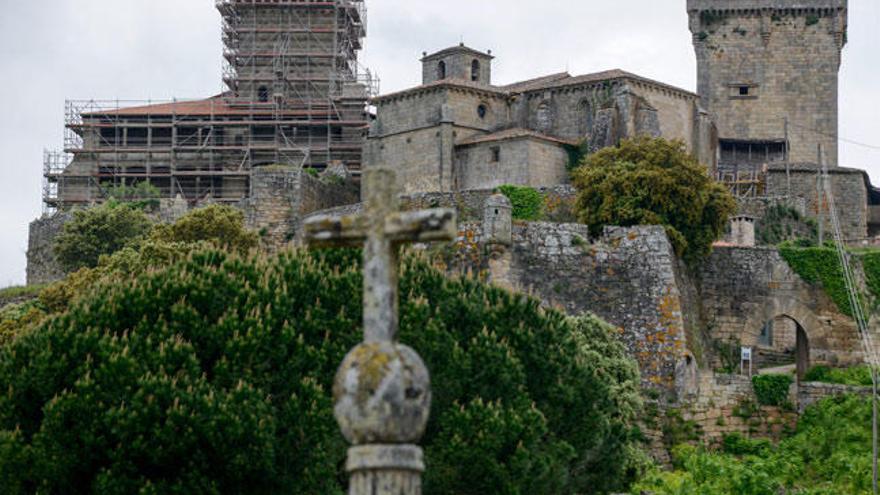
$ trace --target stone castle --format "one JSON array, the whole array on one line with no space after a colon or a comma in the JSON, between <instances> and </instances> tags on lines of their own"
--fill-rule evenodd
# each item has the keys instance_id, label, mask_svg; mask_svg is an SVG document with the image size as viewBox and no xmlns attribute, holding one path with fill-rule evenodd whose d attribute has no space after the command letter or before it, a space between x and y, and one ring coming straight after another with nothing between
<instances>
[{"instance_id":1,"label":"stone castle","mask_svg":"<svg viewBox=\"0 0 880 495\"><path fill-rule=\"evenodd\" d=\"M492 54L461 45L422 56L422 86L371 98L371 85L357 65L357 52L365 32L363 2L351 0L318 3L293 0L217 0L224 22L229 92L206 100L109 109L85 107L68 119L67 159L47 156L47 204L52 212L31 224L28 283L46 282L60 275L52 260L51 242L73 207L102 201L108 188L148 182L161 192L164 213L171 218L203 203L224 202L244 209L249 225L264 232L267 243L277 247L302 239L302 223L317 214L358 212L360 167L385 166L397 172L404 208L454 207L462 220L458 241L445 252L449 271L478 273L501 286L532 293L546 304L574 314L590 310L619 328L624 341L641 366L644 386L662 391L667 402L690 404L690 416L715 435L747 426L732 414L737 402L750 394L748 379L710 372L720 364L719 344L735 341L756 350L755 366L794 362L801 377L811 363L851 364L863 360L857 328L821 290L795 274L775 248L756 246L755 228L769 208L781 204L825 225L831 216L820 190L823 165L827 167L844 237L851 245L869 242L880 228L880 195L863 171L837 165L838 75L847 27L847 0L687 0L687 13L698 63L698 94L620 70L575 76L563 72L501 86L492 82ZM510 203L493 189L506 184L535 187L548 204L563 210L575 194L568 181L573 154L593 152L639 134L679 140L738 196L740 211L731 221L731 235L694 274L677 259L662 227L608 228L599 239L561 213L553 222L513 222ZM368 96L376 113L367 111Z\"/></svg>"}]
</instances>

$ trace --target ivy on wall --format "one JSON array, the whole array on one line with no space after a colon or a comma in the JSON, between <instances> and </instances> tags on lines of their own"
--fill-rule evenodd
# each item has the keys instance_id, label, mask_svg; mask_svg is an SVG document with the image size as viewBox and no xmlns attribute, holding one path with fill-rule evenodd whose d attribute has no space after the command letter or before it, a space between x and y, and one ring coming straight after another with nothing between
<instances>
[{"instance_id":1,"label":"ivy on wall","mask_svg":"<svg viewBox=\"0 0 880 495\"><path fill-rule=\"evenodd\" d=\"M512 216L514 220L531 221L536 221L540 219L544 200L542 196L538 191L531 187L508 185L504 185L499 188L500 192L506 196L511 201L512 209Z\"/></svg>"},{"instance_id":2,"label":"ivy on wall","mask_svg":"<svg viewBox=\"0 0 880 495\"><path fill-rule=\"evenodd\" d=\"M827 247L816 247L798 248L790 246L780 246L779 252L793 270L808 283L821 286L842 313L852 317L853 312L848 296L842 270L836 251Z\"/></svg>"}]
</instances>

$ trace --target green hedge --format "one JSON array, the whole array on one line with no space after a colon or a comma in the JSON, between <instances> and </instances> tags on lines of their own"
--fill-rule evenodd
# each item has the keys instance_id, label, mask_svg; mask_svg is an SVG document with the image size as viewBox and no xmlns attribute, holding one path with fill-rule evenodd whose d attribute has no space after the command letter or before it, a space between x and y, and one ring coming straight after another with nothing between
<instances>
[{"instance_id":1,"label":"green hedge","mask_svg":"<svg viewBox=\"0 0 880 495\"><path fill-rule=\"evenodd\" d=\"M819 365L810 369L805 376L805 380L809 381L840 384L858 386L872 386L871 369L867 366L857 366L846 368L832 368L828 366Z\"/></svg>"},{"instance_id":2,"label":"green hedge","mask_svg":"<svg viewBox=\"0 0 880 495\"><path fill-rule=\"evenodd\" d=\"M790 386L793 382L792 376L780 374L765 374L752 377L753 387L759 403L765 406L781 406L785 404L788 399Z\"/></svg>"},{"instance_id":3,"label":"green hedge","mask_svg":"<svg viewBox=\"0 0 880 495\"><path fill-rule=\"evenodd\" d=\"M357 251L285 252L273 257L241 257L214 250L201 250L169 267L95 284L64 313L52 317L0 349L0 486L4 495L32 493L158 494L163 493L285 493L342 495L347 477L343 471L346 445L332 416L331 381L346 352L361 339L361 267ZM624 490L643 465L637 419L640 414L639 371L609 326L592 317L574 319L541 307L538 301L465 279L452 280L419 259L409 257L401 275L401 340L419 351L432 372L433 408L423 445L429 467L424 482L425 495L605 493Z\"/></svg>"}]
</instances>

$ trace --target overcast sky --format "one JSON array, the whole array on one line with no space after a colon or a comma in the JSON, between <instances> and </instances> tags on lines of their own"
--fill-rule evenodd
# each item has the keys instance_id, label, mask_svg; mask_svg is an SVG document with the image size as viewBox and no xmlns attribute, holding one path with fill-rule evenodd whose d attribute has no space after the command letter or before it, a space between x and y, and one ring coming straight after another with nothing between
<instances>
[{"instance_id":1,"label":"overcast sky","mask_svg":"<svg viewBox=\"0 0 880 495\"><path fill-rule=\"evenodd\" d=\"M0 287L24 283L28 223L41 214L41 163L43 148L56 149L62 146L65 99L150 99L204 97L221 91L220 18L211 0L0 0L0 107L4 112L0 125ZM492 49L496 56L494 82L504 83L564 70L583 74L617 67L694 91L696 70L683 0L540 0L367 0L369 15L368 35L362 61L381 77L383 93L419 84L421 52L441 49L462 41L476 49ZM841 74L841 138L880 146L880 4L875 0L850 0L850 31ZM841 165L868 169L875 184L880 184L880 150L841 143Z\"/></svg>"}]
</instances>

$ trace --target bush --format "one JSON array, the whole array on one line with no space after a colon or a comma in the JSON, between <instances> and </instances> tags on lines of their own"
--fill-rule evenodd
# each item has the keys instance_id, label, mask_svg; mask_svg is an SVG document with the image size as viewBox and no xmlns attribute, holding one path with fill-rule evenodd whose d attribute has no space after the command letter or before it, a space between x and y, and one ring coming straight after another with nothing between
<instances>
[{"instance_id":1,"label":"bush","mask_svg":"<svg viewBox=\"0 0 880 495\"><path fill-rule=\"evenodd\" d=\"M6 493L273 493L342 494L345 444L332 417L330 382L345 353L361 339L361 277L358 253L347 251L316 253L286 252L270 258L254 256L243 258L214 250L200 250L164 270L148 270L136 276L98 282L66 312L47 321L0 350L0 480ZM467 279L451 280L418 259L406 258L401 280L401 340L418 350L432 371L434 405L424 445L430 467L425 478L425 494L544 494L600 492L623 489L639 472L643 457L638 453L639 374L610 327L591 317L573 319L540 307L539 302Z\"/></svg>"},{"instance_id":2,"label":"bush","mask_svg":"<svg viewBox=\"0 0 880 495\"><path fill-rule=\"evenodd\" d=\"M543 199L541 194L535 188L510 185L506 185L499 188L500 192L506 196L511 201L512 209L512 216L514 220L535 221L539 219L542 211Z\"/></svg>"},{"instance_id":3,"label":"bush","mask_svg":"<svg viewBox=\"0 0 880 495\"><path fill-rule=\"evenodd\" d=\"M767 209L764 215L756 224L756 237L759 245L778 245L787 241L795 242L806 247L815 245L818 241L818 223L813 218L806 218L796 209L782 205L774 205Z\"/></svg>"},{"instance_id":4,"label":"bush","mask_svg":"<svg viewBox=\"0 0 880 495\"><path fill-rule=\"evenodd\" d=\"M63 280L47 287L40 294L40 299L44 307L53 312L62 312L76 298L91 291L91 287L101 281L122 280L133 278L149 269L167 266L187 257L191 252L213 246L243 253L255 247L258 242L257 234L245 228L243 214L227 206L209 206L189 213L170 225L158 225L153 228L148 239L134 243L108 256L102 256L95 267L82 269L70 274Z\"/></svg>"},{"instance_id":5,"label":"bush","mask_svg":"<svg viewBox=\"0 0 880 495\"><path fill-rule=\"evenodd\" d=\"M822 365L818 365L811 368L805 375L805 381L831 383L858 386L870 386L873 384L871 374L871 369L867 366L857 366L846 368L833 368Z\"/></svg>"},{"instance_id":6,"label":"bush","mask_svg":"<svg viewBox=\"0 0 880 495\"><path fill-rule=\"evenodd\" d=\"M146 210L154 210L160 207L161 190L147 182L140 182L133 186L127 186L123 185L110 187L105 190L105 195L109 199L125 203L135 208Z\"/></svg>"},{"instance_id":7,"label":"bush","mask_svg":"<svg viewBox=\"0 0 880 495\"><path fill-rule=\"evenodd\" d=\"M75 211L72 220L65 224L54 244L54 251L61 268L69 273L84 268L96 267L101 255L108 255L145 238L153 225L142 211L125 204L121 204L114 201L109 201L102 205L84 210Z\"/></svg>"},{"instance_id":8,"label":"bush","mask_svg":"<svg viewBox=\"0 0 880 495\"><path fill-rule=\"evenodd\" d=\"M239 210L228 206L212 205L202 208L193 210L172 224L156 226L150 236L152 240L164 243L185 243L208 242L222 249L244 253L258 246L259 238L256 233L248 230L244 227L244 214Z\"/></svg>"},{"instance_id":9,"label":"bush","mask_svg":"<svg viewBox=\"0 0 880 495\"><path fill-rule=\"evenodd\" d=\"M870 493L871 483L871 402L869 398L850 396L827 398L808 408L799 421L796 433L775 447L761 440L749 440L739 436L725 437L724 452L712 452L704 449L686 446L675 449L673 455L677 471L671 472L653 471L634 487L633 493L653 493L657 495L673 495L692 494L723 495L796 493L803 495L857 494Z\"/></svg>"},{"instance_id":10,"label":"bush","mask_svg":"<svg viewBox=\"0 0 880 495\"><path fill-rule=\"evenodd\" d=\"M788 399L790 387L793 382L792 376L783 374L765 374L763 375L757 375L752 378L753 388L757 397L759 404L766 406L782 406Z\"/></svg>"},{"instance_id":11,"label":"bush","mask_svg":"<svg viewBox=\"0 0 880 495\"><path fill-rule=\"evenodd\" d=\"M697 261L709 253L712 245L725 231L730 216L736 211L736 201L723 186L709 178L706 168L698 163L688 152L683 142L643 137L632 140L624 140L617 148L607 148L589 156L574 174L574 184L578 191L577 210L581 222L589 226L594 235L600 235L605 226L663 225L677 253L691 263Z\"/></svg>"}]
</instances>

